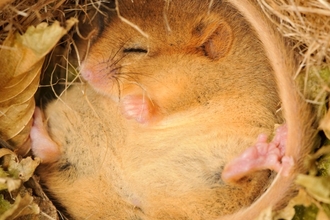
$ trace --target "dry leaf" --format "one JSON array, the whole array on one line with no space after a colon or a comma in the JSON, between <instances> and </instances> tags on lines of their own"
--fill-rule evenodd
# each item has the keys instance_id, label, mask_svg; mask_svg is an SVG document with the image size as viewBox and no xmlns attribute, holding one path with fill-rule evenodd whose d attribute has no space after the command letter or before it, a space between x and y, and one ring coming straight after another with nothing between
<instances>
[{"instance_id":1,"label":"dry leaf","mask_svg":"<svg viewBox=\"0 0 330 220\"><path fill-rule=\"evenodd\" d=\"M0 150L0 157L3 162L0 169L0 190L6 190L13 196L14 204L10 204L10 202L5 200L1 194L0 201L0 219L12 219L20 216L32 214L38 214L40 210L39 209L38 205L34 203L33 198L29 193L25 192L22 183L27 181L33 174L40 161L38 158L34 160L30 157L24 158L21 160L19 160L16 154L8 149L2 148ZM23 191L25 196L21 197ZM18 195L17 192L21 192Z\"/></svg>"},{"instance_id":2,"label":"dry leaf","mask_svg":"<svg viewBox=\"0 0 330 220\"><path fill-rule=\"evenodd\" d=\"M308 196L304 190L300 190L297 196L290 200L289 204L283 209L279 211L275 212L273 211L271 207L269 207L261 212L259 216L256 220L276 220L287 219L285 220L293 219L294 215L295 215L295 211L294 207L297 205L301 205L308 206L311 204L312 199Z\"/></svg>"},{"instance_id":3,"label":"dry leaf","mask_svg":"<svg viewBox=\"0 0 330 220\"><path fill-rule=\"evenodd\" d=\"M11 150L3 148L0 148L0 158L1 158L6 155L14 155L14 151L13 153Z\"/></svg>"},{"instance_id":4,"label":"dry leaf","mask_svg":"<svg viewBox=\"0 0 330 220\"><path fill-rule=\"evenodd\" d=\"M20 188L22 182L26 182L33 174L36 168L40 163L40 159L38 157L34 160L30 157L25 158L20 161L18 159L16 155L11 151L7 149L4 148L0 149L0 158L3 157L5 162L1 165L6 168L7 172L2 169L0 171L0 188L1 190L6 189L10 192Z\"/></svg>"},{"instance_id":5,"label":"dry leaf","mask_svg":"<svg viewBox=\"0 0 330 220\"><path fill-rule=\"evenodd\" d=\"M0 46L0 64L1 68L0 77L0 133L3 140L11 142L16 147L21 146L28 138L30 129L32 125L32 118L35 106L34 95L39 85L39 81L41 70L45 57L57 43L60 39L77 21L76 19L69 19L66 24L66 28L61 27L58 21L49 26L45 23L41 23L36 27L31 26L24 35L9 35L2 46Z\"/></svg>"},{"instance_id":6,"label":"dry leaf","mask_svg":"<svg viewBox=\"0 0 330 220\"><path fill-rule=\"evenodd\" d=\"M302 205L306 207L311 205L313 201L311 197L308 195L304 189L300 189L298 195L291 199L289 203L284 209L277 212L275 216L275 219L293 219L294 215L296 214L295 211L295 206L298 205Z\"/></svg>"},{"instance_id":7,"label":"dry leaf","mask_svg":"<svg viewBox=\"0 0 330 220\"><path fill-rule=\"evenodd\" d=\"M6 185L8 192L11 192L15 190L19 189L22 183L23 182L19 179L16 179L9 177L5 178L1 178L0 181L5 184L6 184Z\"/></svg>"},{"instance_id":8,"label":"dry leaf","mask_svg":"<svg viewBox=\"0 0 330 220\"><path fill-rule=\"evenodd\" d=\"M35 158L34 160L30 157L29 157L22 159L18 164L16 161L12 160L12 163L10 163L8 170L11 173L16 173L17 177L24 182L25 182L30 178L31 178L36 168L40 163L40 159L39 158Z\"/></svg>"},{"instance_id":9,"label":"dry leaf","mask_svg":"<svg viewBox=\"0 0 330 220\"><path fill-rule=\"evenodd\" d=\"M33 214L37 214L40 212L39 207L35 204L33 202L33 197L28 194L24 194L26 195L22 198L19 194L16 198L15 201L15 203L9 207L11 208L9 209L0 216L0 220L11 219L13 219L23 215Z\"/></svg>"},{"instance_id":10,"label":"dry leaf","mask_svg":"<svg viewBox=\"0 0 330 220\"><path fill-rule=\"evenodd\" d=\"M296 183L305 187L307 192L313 197L318 200L325 203L330 203L330 177L328 176L311 176L301 174L297 176Z\"/></svg>"}]
</instances>

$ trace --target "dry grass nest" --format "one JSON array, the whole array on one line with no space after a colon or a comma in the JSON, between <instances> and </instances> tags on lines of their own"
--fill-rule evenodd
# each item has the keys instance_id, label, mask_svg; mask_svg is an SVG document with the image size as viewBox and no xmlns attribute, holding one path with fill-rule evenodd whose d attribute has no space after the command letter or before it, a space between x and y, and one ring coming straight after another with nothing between
<instances>
[{"instance_id":1,"label":"dry grass nest","mask_svg":"<svg viewBox=\"0 0 330 220\"><path fill-rule=\"evenodd\" d=\"M318 105L324 110L325 105L327 101L327 93L329 90L329 82L330 48L330 5L329 1L323 0L310 0L306 1L302 0L257 0L259 4L268 17L276 24L280 32L286 37L293 40L297 50L297 54L301 60L300 68L297 73L297 76L303 77L303 92L308 102ZM317 116L322 117L322 113Z\"/></svg>"},{"instance_id":2,"label":"dry grass nest","mask_svg":"<svg viewBox=\"0 0 330 220\"><path fill-rule=\"evenodd\" d=\"M301 62L300 67L296 74L297 80L301 86L301 92L309 103L313 104L320 126L320 133L324 137L320 149L316 149L317 152L310 157L310 175L305 175L313 181L313 187L309 186L309 179L301 183L303 189L295 199L289 205L286 211L269 215L267 219L303 219L317 219L330 218L330 188L329 184L330 164L329 155L330 151L328 147L330 132L330 117L328 111L328 95L330 83L330 3L326 0L256 0L269 19L274 22L282 34L294 42L297 56ZM98 9L104 0L3 0L0 3L0 47L11 33L15 32L24 33L31 25L35 26L43 22L51 24L58 20L64 26L66 20L72 17L78 18L82 14L86 13L91 8ZM47 198L38 184L35 176L24 184L24 189L17 190L16 195L30 193L39 209L26 215L21 214L19 218L38 219L59 219L56 209ZM58 44L68 52L74 44L73 33L80 33L76 24L62 39ZM7 194L3 189L0 199L0 207L10 207L16 193ZM45 63L53 62L50 55ZM7 211L0 208L0 213ZM67 79L67 76L59 76ZM319 189L313 191L314 187ZM11 218L16 215L9 215ZM3 142L2 146L7 145Z\"/></svg>"}]
</instances>

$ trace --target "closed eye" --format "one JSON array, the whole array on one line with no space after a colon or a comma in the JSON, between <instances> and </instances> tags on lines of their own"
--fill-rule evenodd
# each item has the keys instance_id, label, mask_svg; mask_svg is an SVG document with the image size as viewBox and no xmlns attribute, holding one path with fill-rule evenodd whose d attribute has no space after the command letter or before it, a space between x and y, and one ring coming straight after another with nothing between
<instances>
[{"instance_id":1,"label":"closed eye","mask_svg":"<svg viewBox=\"0 0 330 220\"><path fill-rule=\"evenodd\" d=\"M147 53L148 51L144 49L140 48L127 48L122 51L125 53Z\"/></svg>"}]
</instances>

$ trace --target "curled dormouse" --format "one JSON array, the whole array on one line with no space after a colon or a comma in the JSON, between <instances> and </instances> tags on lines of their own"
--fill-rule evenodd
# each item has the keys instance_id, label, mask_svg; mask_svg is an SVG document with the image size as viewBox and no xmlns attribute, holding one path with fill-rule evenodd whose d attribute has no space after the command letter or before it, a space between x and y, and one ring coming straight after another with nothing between
<instances>
[{"instance_id":1,"label":"curled dormouse","mask_svg":"<svg viewBox=\"0 0 330 220\"><path fill-rule=\"evenodd\" d=\"M33 153L44 161L38 172L51 196L59 202L73 219L215 219L220 216L229 215L240 219L245 212L254 217L258 212L245 207L254 207L260 211L265 206L259 202L273 194L272 189L279 195L278 199L269 205L276 205L288 194L294 174L298 172L296 165L307 151L307 139L299 140L300 146L293 143L293 138L298 138L299 134L308 132L310 121L296 122L300 116L308 117L308 110L292 86L291 73L295 67L280 35L270 35L274 32L254 4L242 0L243 7L235 1L213 1L212 5L202 1L122 0L117 2L116 10L107 12L108 18L104 28L100 29L81 67L81 75L88 83L72 87L61 98L50 103L44 111L46 123L42 121L41 111L37 110L31 136ZM275 124L282 123L282 118L277 113L279 101L283 102L286 125L272 143L275 148L287 146L285 158L289 161L286 175L278 175L266 193L261 195L273 180L269 170L260 170L264 164L259 164L239 178L231 177L230 169L223 171L226 163L235 168L245 159L237 156L251 146L268 145L263 135L272 135ZM282 169L281 153L275 166L271 163L268 168ZM280 192L276 185L279 178L284 178L285 188ZM226 174L228 181L234 180L234 184L226 184L220 176ZM268 39L279 42L279 47L274 48L275 42L265 45ZM289 61L278 59L283 50ZM252 15L244 13L245 6L250 7ZM260 22L252 18L261 15ZM235 157L238 163L230 163ZM293 151L302 146L301 151Z\"/></svg>"}]
</instances>

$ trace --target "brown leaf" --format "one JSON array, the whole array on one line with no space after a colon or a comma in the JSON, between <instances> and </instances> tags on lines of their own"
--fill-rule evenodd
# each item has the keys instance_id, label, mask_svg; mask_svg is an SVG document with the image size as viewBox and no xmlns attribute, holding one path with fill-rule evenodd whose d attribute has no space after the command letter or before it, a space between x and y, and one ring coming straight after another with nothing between
<instances>
[{"instance_id":1,"label":"brown leaf","mask_svg":"<svg viewBox=\"0 0 330 220\"><path fill-rule=\"evenodd\" d=\"M34 95L38 88L40 75L42 67L45 57L57 43L61 38L77 21L76 19L71 19L67 21L66 28L60 27L59 22L56 22L50 26L43 22L36 27L31 26L27 29L26 33L22 35L16 34L10 34L0 48L0 64L1 68L0 77L0 138L11 143L17 148L25 143L29 136L29 132L32 125L32 119L35 106Z\"/></svg>"}]
</instances>

